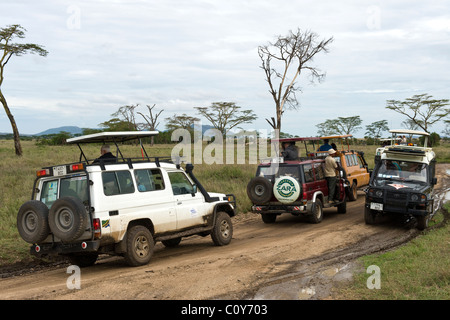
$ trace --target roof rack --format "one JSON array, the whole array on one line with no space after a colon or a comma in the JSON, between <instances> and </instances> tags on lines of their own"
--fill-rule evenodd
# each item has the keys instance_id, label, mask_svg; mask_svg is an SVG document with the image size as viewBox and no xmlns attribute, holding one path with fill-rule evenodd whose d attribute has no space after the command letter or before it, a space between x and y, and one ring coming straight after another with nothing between
<instances>
[{"instance_id":1,"label":"roof rack","mask_svg":"<svg viewBox=\"0 0 450 320\"><path fill-rule=\"evenodd\" d=\"M103 171L106 164L128 163L129 166L133 166L130 164L137 161L154 161L159 168L161 162L168 162L172 163L172 159L169 157L149 157L142 143L141 138L150 137L158 135L159 131L118 131L116 132L102 132L93 134L85 135L67 139L67 144L77 144L81 152L80 157L80 162L84 157L84 161L88 164L93 164L94 160L88 160L81 147L81 144L98 143L107 144L114 143L120 156L117 160L111 161L111 159L103 160L100 159L95 163L100 165ZM134 158L125 158L120 150L118 143L122 143L133 140L138 140L141 147L142 159Z\"/></svg>"}]
</instances>

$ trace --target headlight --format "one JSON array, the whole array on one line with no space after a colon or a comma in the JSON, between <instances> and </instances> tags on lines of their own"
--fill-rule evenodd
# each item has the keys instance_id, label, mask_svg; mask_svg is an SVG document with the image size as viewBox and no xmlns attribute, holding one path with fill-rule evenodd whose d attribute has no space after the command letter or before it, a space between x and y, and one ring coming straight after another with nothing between
<instances>
[{"instance_id":1,"label":"headlight","mask_svg":"<svg viewBox=\"0 0 450 320\"><path fill-rule=\"evenodd\" d=\"M379 198L383 197L383 190L378 189L374 189L373 188L369 189L369 196L375 197L379 197Z\"/></svg>"},{"instance_id":2,"label":"headlight","mask_svg":"<svg viewBox=\"0 0 450 320\"><path fill-rule=\"evenodd\" d=\"M375 195L375 196L379 197L383 197L383 191L381 190L376 190Z\"/></svg>"},{"instance_id":3,"label":"headlight","mask_svg":"<svg viewBox=\"0 0 450 320\"><path fill-rule=\"evenodd\" d=\"M412 200L410 201L417 202L425 202L427 198L425 194L412 194L410 199Z\"/></svg>"}]
</instances>

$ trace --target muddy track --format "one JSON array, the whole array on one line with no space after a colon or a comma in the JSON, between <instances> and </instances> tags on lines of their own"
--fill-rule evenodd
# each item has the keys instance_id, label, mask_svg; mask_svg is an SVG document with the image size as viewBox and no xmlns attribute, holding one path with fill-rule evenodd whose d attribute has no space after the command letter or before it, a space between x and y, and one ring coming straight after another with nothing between
<instances>
[{"instance_id":1,"label":"muddy track","mask_svg":"<svg viewBox=\"0 0 450 320\"><path fill-rule=\"evenodd\" d=\"M420 234L411 221L386 221L374 226L364 224L364 194L360 191L358 201L347 203L347 214L338 214L335 209L325 209L323 222L311 225L305 218L288 215L281 215L274 224L264 224L258 215L242 213L233 219L234 233L230 246L214 247L210 238L193 237L184 239L178 247L169 249L157 243L152 261L148 265L136 268L129 268L121 257L103 257L92 267L81 269L81 289L68 289L67 280L71 274L67 273L67 262L23 268L16 266L0 270L0 299L30 299L47 300L64 299L68 300L81 299L143 299L147 300L212 299L331 299L331 288L351 278L354 269L358 267L354 262L359 256L393 249ZM438 165L439 174L437 190L448 191L447 165Z\"/></svg>"}]
</instances>

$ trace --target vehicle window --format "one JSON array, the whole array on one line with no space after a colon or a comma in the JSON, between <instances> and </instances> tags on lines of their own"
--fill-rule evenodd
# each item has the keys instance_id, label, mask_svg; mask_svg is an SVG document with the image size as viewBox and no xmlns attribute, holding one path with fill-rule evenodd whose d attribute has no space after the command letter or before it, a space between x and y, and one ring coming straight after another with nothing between
<instances>
[{"instance_id":1,"label":"vehicle window","mask_svg":"<svg viewBox=\"0 0 450 320\"><path fill-rule=\"evenodd\" d=\"M363 168L363 165L360 157L356 155L354 155L355 164L359 166L361 168Z\"/></svg>"},{"instance_id":2,"label":"vehicle window","mask_svg":"<svg viewBox=\"0 0 450 320\"><path fill-rule=\"evenodd\" d=\"M162 176L160 170L156 169L143 169L141 170L135 170L134 172L138 191L143 192L158 190L162 190L165 188Z\"/></svg>"},{"instance_id":3,"label":"vehicle window","mask_svg":"<svg viewBox=\"0 0 450 320\"><path fill-rule=\"evenodd\" d=\"M347 167L353 166L354 165L352 155L345 155L345 156Z\"/></svg>"},{"instance_id":4,"label":"vehicle window","mask_svg":"<svg viewBox=\"0 0 450 320\"><path fill-rule=\"evenodd\" d=\"M73 177L61 179L60 184L60 198L66 196L72 196L80 199L83 203L87 204L88 198L88 185L86 176L79 176L77 177Z\"/></svg>"},{"instance_id":5,"label":"vehicle window","mask_svg":"<svg viewBox=\"0 0 450 320\"><path fill-rule=\"evenodd\" d=\"M50 181L45 181L43 184L41 195L41 201L45 204L50 208L53 203L57 200L58 196L58 190L59 180L54 180Z\"/></svg>"},{"instance_id":6,"label":"vehicle window","mask_svg":"<svg viewBox=\"0 0 450 320\"><path fill-rule=\"evenodd\" d=\"M194 192L194 190L193 186L189 180L183 172L169 172L168 175L172 186L172 190L174 195L186 194L190 194Z\"/></svg>"},{"instance_id":7,"label":"vehicle window","mask_svg":"<svg viewBox=\"0 0 450 320\"><path fill-rule=\"evenodd\" d=\"M306 183L315 181L314 180L314 176L312 166L312 164L307 164L303 166L304 175L305 177L305 181Z\"/></svg>"},{"instance_id":8,"label":"vehicle window","mask_svg":"<svg viewBox=\"0 0 450 320\"><path fill-rule=\"evenodd\" d=\"M103 182L104 194L107 196L122 194L126 194L133 193L135 190L133 182L131 177L131 173L128 171L116 171L112 172L102 172L102 178Z\"/></svg>"},{"instance_id":9,"label":"vehicle window","mask_svg":"<svg viewBox=\"0 0 450 320\"><path fill-rule=\"evenodd\" d=\"M325 178L325 177L322 164L320 163L315 163L314 165L315 179L317 180L321 180Z\"/></svg>"},{"instance_id":10,"label":"vehicle window","mask_svg":"<svg viewBox=\"0 0 450 320\"><path fill-rule=\"evenodd\" d=\"M275 166L260 166L258 175L261 176L273 176L277 177L282 176L288 176L292 177L296 179L299 179L299 170L298 166L286 166L279 165Z\"/></svg>"}]
</instances>

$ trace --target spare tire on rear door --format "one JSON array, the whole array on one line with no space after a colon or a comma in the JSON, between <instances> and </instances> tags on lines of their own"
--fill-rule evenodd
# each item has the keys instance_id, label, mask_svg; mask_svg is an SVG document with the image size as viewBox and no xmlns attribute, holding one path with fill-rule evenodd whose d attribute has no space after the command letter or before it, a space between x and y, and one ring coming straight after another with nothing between
<instances>
[{"instance_id":1,"label":"spare tire on rear door","mask_svg":"<svg viewBox=\"0 0 450 320\"><path fill-rule=\"evenodd\" d=\"M300 194L301 188L298 182L295 178L288 176L281 176L275 181L273 189L274 194L278 201L285 204L289 204L296 201Z\"/></svg>"},{"instance_id":2,"label":"spare tire on rear door","mask_svg":"<svg viewBox=\"0 0 450 320\"><path fill-rule=\"evenodd\" d=\"M49 213L49 226L54 235L63 241L69 242L78 239L84 232L87 226L89 218L84 205L81 200L75 197L69 197L71 196L61 198L55 201L52 206Z\"/></svg>"},{"instance_id":3,"label":"spare tire on rear door","mask_svg":"<svg viewBox=\"0 0 450 320\"><path fill-rule=\"evenodd\" d=\"M17 225L18 231L21 237L27 242L32 244L35 243L39 243L46 239L50 231L48 223L48 219L49 211L47 206L43 203L39 201L35 200L31 200L24 203L20 208L18 212L17 219Z\"/></svg>"},{"instance_id":4,"label":"spare tire on rear door","mask_svg":"<svg viewBox=\"0 0 450 320\"><path fill-rule=\"evenodd\" d=\"M272 185L270 181L263 177L255 177L250 180L247 186L247 194L249 198L254 204L259 205L269 202L272 197Z\"/></svg>"}]
</instances>

